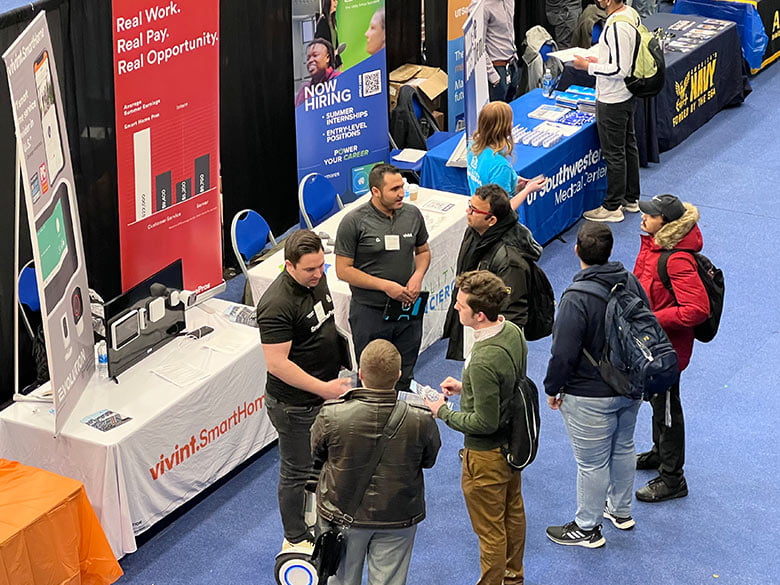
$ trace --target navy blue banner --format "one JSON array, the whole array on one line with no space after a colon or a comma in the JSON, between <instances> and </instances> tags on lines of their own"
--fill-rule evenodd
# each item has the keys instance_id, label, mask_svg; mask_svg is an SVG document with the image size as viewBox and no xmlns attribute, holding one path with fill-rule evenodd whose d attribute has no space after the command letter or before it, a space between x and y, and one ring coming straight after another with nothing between
<instances>
[{"instance_id":1,"label":"navy blue banner","mask_svg":"<svg viewBox=\"0 0 780 585\"><path fill-rule=\"evenodd\" d=\"M364 3L354 9L349 6L332 9L330 18L317 14L311 15L311 37L299 22L295 22L293 33L296 60L303 60L304 69L296 69L296 116L298 171L298 180L315 171L327 177L345 201L350 201L369 191L368 172L375 163L388 160L388 109L384 27L385 23L384 0ZM338 3L332 0L322 3L323 10Z\"/></svg>"}]
</instances>

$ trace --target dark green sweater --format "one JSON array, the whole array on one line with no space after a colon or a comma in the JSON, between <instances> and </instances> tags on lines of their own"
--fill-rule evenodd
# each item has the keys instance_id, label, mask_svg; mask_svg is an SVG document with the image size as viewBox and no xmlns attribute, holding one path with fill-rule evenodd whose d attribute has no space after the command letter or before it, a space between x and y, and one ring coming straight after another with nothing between
<instances>
[{"instance_id":1,"label":"dark green sweater","mask_svg":"<svg viewBox=\"0 0 780 585\"><path fill-rule=\"evenodd\" d=\"M495 336L475 343L463 373L460 411L453 411L444 405L439 411L438 415L448 426L465 434L465 447L483 451L499 447L507 441L506 429L499 427L502 419L501 405L506 403L516 387L519 377L525 375L526 367L527 347L522 331L511 322L505 321L503 329Z\"/></svg>"}]
</instances>

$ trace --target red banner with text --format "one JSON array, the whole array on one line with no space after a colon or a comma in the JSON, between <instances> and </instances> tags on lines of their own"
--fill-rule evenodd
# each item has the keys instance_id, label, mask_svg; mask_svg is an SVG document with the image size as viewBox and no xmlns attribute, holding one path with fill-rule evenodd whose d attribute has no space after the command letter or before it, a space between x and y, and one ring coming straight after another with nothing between
<instances>
[{"instance_id":1,"label":"red banner with text","mask_svg":"<svg viewBox=\"0 0 780 585\"><path fill-rule=\"evenodd\" d=\"M186 289L202 292L222 283L221 214L219 182L219 0L168 2L160 0L113 0L114 75L122 290L126 290L178 258L183 258L184 284Z\"/></svg>"}]
</instances>

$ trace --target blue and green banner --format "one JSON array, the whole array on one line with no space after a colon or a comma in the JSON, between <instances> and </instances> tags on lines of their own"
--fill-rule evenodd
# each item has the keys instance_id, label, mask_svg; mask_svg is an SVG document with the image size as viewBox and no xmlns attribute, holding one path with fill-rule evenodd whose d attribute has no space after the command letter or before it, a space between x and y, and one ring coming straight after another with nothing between
<instances>
[{"instance_id":1,"label":"blue and green banner","mask_svg":"<svg viewBox=\"0 0 780 585\"><path fill-rule=\"evenodd\" d=\"M293 4L293 47L298 168L298 181L313 171L326 176L345 200L350 201L369 191L368 172L375 163L388 160L388 118L385 46L385 0L366 0L352 3L336 0L300 3L296 0Z\"/></svg>"},{"instance_id":2,"label":"blue and green banner","mask_svg":"<svg viewBox=\"0 0 780 585\"><path fill-rule=\"evenodd\" d=\"M448 0L447 56L448 92L448 131L462 131L464 127L464 68L465 52L463 26L468 16L470 0Z\"/></svg>"}]
</instances>

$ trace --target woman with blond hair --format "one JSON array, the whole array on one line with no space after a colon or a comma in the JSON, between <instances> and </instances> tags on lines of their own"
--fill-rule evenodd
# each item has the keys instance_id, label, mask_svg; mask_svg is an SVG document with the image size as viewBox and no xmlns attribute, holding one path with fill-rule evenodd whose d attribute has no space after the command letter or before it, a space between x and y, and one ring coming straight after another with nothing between
<instances>
[{"instance_id":1,"label":"woman with blond hair","mask_svg":"<svg viewBox=\"0 0 780 585\"><path fill-rule=\"evenodd\" d=\"M517 210L529 194L542 188L547 178L542 177L530 180L519 176L513 169L511 161L514 144L512 137L513 115L512 109L506 102L494 101L485 105L479 113L477 129L474 133L467 154L467 173L470 192L473 195L478 187L492 183L501 186L509 195L512 209Z\"/></svg>"}]
</instances>

